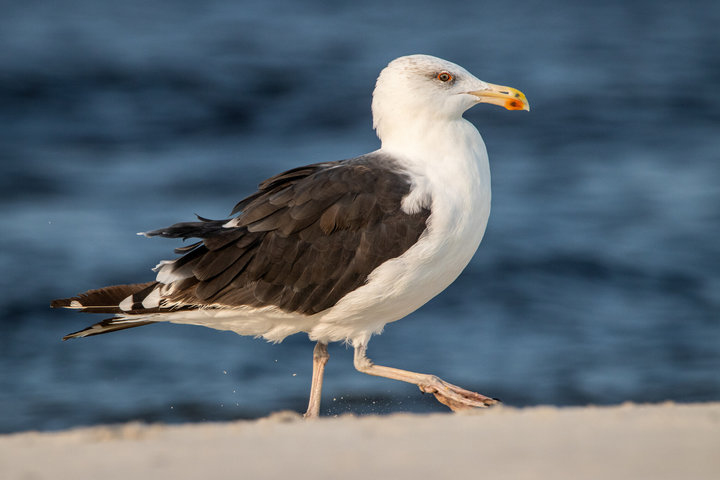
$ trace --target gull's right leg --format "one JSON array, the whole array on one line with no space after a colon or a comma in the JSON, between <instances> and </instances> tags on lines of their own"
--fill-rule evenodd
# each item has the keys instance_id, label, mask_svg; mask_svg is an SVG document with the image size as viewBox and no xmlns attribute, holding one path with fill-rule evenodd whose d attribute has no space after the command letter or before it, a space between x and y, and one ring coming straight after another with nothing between
<instances>
[{"instance_id":1,"label":"gull's right leg","mask_svg":"<svg viewBox=\"0 0 720 480\"><path fill-rule=\"evenodd\" d=\"M434 394L437 400L455 411L474 408L482 408L500 403L498 399L491 398L478 393L467 390L444 381L436 376L376 365L366 356L366 345L355 346L354 359L354 366L358 371L372 375L398 380L417 385L422 392Z\"/></svg>"}]
</instances>

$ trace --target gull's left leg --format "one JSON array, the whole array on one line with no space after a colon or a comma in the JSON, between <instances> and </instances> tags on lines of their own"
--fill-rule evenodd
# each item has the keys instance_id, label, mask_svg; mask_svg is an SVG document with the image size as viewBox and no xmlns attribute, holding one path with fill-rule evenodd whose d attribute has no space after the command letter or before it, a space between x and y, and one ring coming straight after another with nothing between
<instances>
[{"instance_id":1,"label":"gull's left leg","mask_svg":"<svg viewBox=\"0 0 720 480\"><path fill-rule=\"evenodd\" d=\"M313 352L313 371L311 385L311 389L308 408L304 416L306 418L316 418L319 416L321 400L324 369L329 357L326 343L317 342Z\"/></svg>"},{"instance_id":2,"label":"gull's left leg","mask_svg":"<svg viewBox=\"0 0 720 480\"><path fill-rule=\"evenodd\" d=\"M498 399L491 398L462 388L449 383L433 375L412 372L394 368L376 365L366 356L366 345L355 346L354 357L354 366L358 371L372 375L394 379L417 385L423 393L433 393L438 401L444 404L454 411L473 408L481 408L500 403Z\"/></svg>"}]
</instances>

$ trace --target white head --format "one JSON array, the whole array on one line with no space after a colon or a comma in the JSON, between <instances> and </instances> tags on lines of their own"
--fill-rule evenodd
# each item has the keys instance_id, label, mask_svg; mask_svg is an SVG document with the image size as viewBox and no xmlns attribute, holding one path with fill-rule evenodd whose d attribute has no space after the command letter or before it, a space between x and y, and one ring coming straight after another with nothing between
<instances>
[{"instance_id":1,"label":"white head","mask_svg":"<svg viewBox=\"0 0 720 480\"><path fill-rule=\"evenodd\" d=\"M420 118L432 122L439 122L459 120L465 111L478 103L493 103L511 110L529 110L529 105L523 93L513 88L490 84L478 79L463 68L451 62L428 55L411 55L394 59L379 75L373 95L372 109L373 115L373 125L381 139L393 129L393 125Z\"/></svg>"}]
</instances>

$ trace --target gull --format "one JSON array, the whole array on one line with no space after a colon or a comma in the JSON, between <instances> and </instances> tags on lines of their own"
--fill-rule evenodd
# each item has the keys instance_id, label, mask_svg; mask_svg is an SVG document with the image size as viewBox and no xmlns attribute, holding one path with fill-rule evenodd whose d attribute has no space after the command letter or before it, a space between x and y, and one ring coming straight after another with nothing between
<instances>
[{"instance_id":1,"label":"gull","mask_svg":"<svg viewBox=\"0 0 720 480\"><path fill-rule=\"evenodd\" d=\"M283 172L262 182L256 192L237 203L228 218L216 221L204 218L142 233L148 237L195 238L197 242L175 249L178 257L158 263L154 282L109 286L51 302L51 306L115 315L63 339L91 336L158 322L199 325L279 342L289 335L304 332L314 341L312 386L305 418L319 417L324 369L329 357L328 342L345 342L354 348L354 366L360 372L414 384L453 410L492 406L499 400L451 384L435 376L374 364L365 353L372 335L381 333L385 325L407 316L449 286L469 263L482 240L489 217L491 201L490 171L485 143L476 128L462 114L478 103L496 104L510 110L530 110L526 95L513 88L484 82L456 64L428 55L411 55L395 59L380 72L372 97L373 126L382 144L378 150L354 158L312 164Z\"/></svg>"}]
</instances>

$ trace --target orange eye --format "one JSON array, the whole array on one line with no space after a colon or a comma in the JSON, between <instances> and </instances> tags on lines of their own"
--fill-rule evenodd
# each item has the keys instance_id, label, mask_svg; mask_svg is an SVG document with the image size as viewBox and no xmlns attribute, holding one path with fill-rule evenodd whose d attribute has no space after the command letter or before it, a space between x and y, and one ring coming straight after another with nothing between
<instances>
[{"instance_id":1,"label":"orange eye","mask_svg":"<svg viewBox=\"0 0 720 480\"><path fill-rule=\"evenodd\" d=\"M436 78L439 80L443 82L448 82L453 80L453 76L449 73L444 71L438 74Z\"/></svg>"}]
</instances>

